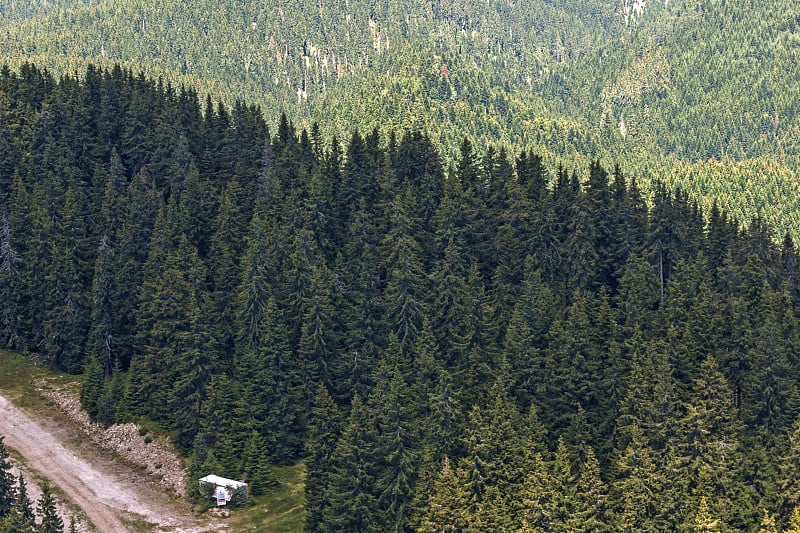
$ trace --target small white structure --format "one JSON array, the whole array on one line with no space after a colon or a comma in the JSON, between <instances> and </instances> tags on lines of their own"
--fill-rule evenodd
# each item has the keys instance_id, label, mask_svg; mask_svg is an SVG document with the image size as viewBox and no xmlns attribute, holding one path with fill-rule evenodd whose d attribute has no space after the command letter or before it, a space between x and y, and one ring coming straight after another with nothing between
<instances>
[{"instance_id":1,"label":"small white structure","mask_svg":"<svg viewBox=\"0 0 800 533\"><path fill-rule=\"evenodd\" d=\"M227 504L235 494L237 495L246 496L247 492L247 483L242 482L225 478L211 474L199 479L200 487L207 487L214 486L215 488L212 497L216 500L217 506L223 506Z\"/></svg>"}]
</instances>

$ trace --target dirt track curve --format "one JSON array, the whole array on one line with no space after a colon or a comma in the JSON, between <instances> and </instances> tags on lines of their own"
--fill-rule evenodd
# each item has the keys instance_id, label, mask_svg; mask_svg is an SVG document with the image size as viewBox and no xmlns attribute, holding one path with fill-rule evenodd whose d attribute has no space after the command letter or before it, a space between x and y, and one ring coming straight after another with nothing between
<instances>
[{"instance_id":1,"label":"dirt track curve","mask_svg":"<svg viewBox=\"0 0 800 533\"><path fill-rule=\"evenodd\" d=\"M36 471L62 490L68 499L82 510L99 531L112 533L129 531L127 523L145 521L153 525L153 531L189 532L208 531L208 526L202 528L193 517L178 515L158 500L158 493L103 467L97 468L77 455L75 451L66 447L55 432L30 417L5 398L0 395L0 435L5 436L5 444L16 451L23 457L27 467Z\"/></svg>"}]
</instances>

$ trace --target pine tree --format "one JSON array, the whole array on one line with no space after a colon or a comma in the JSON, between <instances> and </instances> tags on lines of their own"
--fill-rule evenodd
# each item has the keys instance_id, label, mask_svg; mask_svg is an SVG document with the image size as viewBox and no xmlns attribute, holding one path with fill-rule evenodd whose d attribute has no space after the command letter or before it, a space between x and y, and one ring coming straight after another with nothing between
<instances>
[{"instance_id":1,"label":"pine tree","mask_svg":"<svg viewBox=\"0 0 800 533\"><path fill-rule=\"evenodd\" d=\"M418 530L425 533L435 533L444 532L453 533L467 530L472 519L467 512L467 506L466 495L463 490L463 473L453 469L449 459L445 457L439 474L434 484Z\"/></svg>"},{"instance_id":2,"label":"pine tree","mask_svg":"<svg viewBox=\"0 0 800 533\"><path fill-rule=\"evenodd\" d=\"M309 418L309 434L306 443L308 455L305 495L307 512L305 522L305 530L311 532L326 531L326 523L324 513L331 512L326 510L328 503L327 497L332 473L333 458L341 430L342 421L337 407L324 386L320 385L314 400L312 412Z\"/></svg>"},{"instance_id":3,"label":"pine tree","mask_svg":"<svg viewBox=\"0 0 800 533\"><path fill-rule=\"evenodd\" d=\"M629 532L647 531L652 532L660 531L666 525L658 521L660 481L660 475L650 449L641 431L635 425L629 428L629 442L617 458L614 465L615 477L612 487L612 497L615 509L615 528L620 531Z\"/></svg>"},{"instance_id":4,"label":"pine tree","mask_svg":"<svg viewBox=\"0 0 800 533\"><path fill-rule=\"evenodd\" d=\"M578 476L575 497L576 505L569 521L569 526L571 531L600 532L609 530L606 516L607 510L607 504L608 488L601 478L599 464L592 448L590 446Z\"/></svg>"},{"instance_id":5,"label":"pine tree","mask_svg":"<svg viewBox=\"0 0 800 533\"><path fill-rule=\"evenodd\" d=\"M379 522L384 530L399 532L407 530L410 517L410 507L415 486L418 461L417 440L417 433L413 423L413 403L408 386L397 366L382 363L377 370L376 385L369 400L371 407L375 413L377 431L376 454L378 460L376 484L377 506L380 511Z\"/></svg>"},{"instance_id":6,"label":"pine tree","mask_svg":"<svg viewBox=\"0 0 800 533\"><path fill-rule=\"evenodd\" d=\"M15 508L19 513L21 517L23 525L29 529L32 529L35 524L35 517L32 503L27 493L27 486L21 473L18 477L15 505Z\"/></svg>"},{"instance_id":7,"label":"pine tree","mask_svg":"<svg viewBox=\"0 0 800 533\"><path fill-rule=\"evenodd\" d=\"M244 446L242 454L242 464L240 471L245 474L248 485L248 495L257 496L263 495L272 487L277 484L277 480L272 472L267 460L268 448L267 444L262 436L258 432L253 431Z\"/></svg>"},{"instance_id":8,"label":"pine tree","mask_svg":"<svg viewBox=\"0 0 800 533\"><path fill-rule=\"evenodd\" d=\"M9 459L9 455L3 441L4 437L0 436L0 518L7 516L15 506L16 493L14 487L14 478L11 472L11 465Z\"/></svg>"},{"instance_id":9,"label":"pine tree","mask_svg":"<svg viewBox=\"0 0 800 533\"><path fill-rule=\"evenodd\" d=\"M37 514L40 518L40 522L37 528L37 533L63 533L64 529L63 520L57 512L55 500L53 496L51 487L46 482L41 486L42 493L37 506Z\"/></svg>"},{"instance_id":10,"label":"pine tree","mask_svg":"<svg viewBox=\"0 0 800 533\"><path fill-rule=\"evenodd\" d=\"M0 533L30 533L34 530L32 526L24 522L21 513L14 507L8 515L0 519Z\"/></svg>"},{"instance_id":11,"label":"pine tree","mask_svg":"<svg viewBox=\"0 0 800 533\"><path fill-rule=\"evenodd\" d=\"M375 453L375 437L370 412L357 396L352 401L350 415L339 439L330 461L331 468L325 495L328 505L324 508L322 525L324 530L362 532L373 531L381 527L377 510L376 479L376 467L378 463Z\"/></svg>"}]
</instances>

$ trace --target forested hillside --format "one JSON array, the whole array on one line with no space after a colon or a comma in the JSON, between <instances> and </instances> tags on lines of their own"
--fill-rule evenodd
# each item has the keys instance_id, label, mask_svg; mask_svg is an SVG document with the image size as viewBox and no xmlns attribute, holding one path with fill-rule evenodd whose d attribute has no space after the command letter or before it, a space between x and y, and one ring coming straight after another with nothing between
<instances>
[{"instance_id":1,"label":"forested hillside","mask_svg":"<svg viewBox=\"0 0 800 533\"><path fill-rule=\"evenodd\" d=\"M55 79L30 64L18 72L0 70L0 338L3 344L85 377L82 401L91 414L106 424L146 417L162 424L192 461L191 475L214 473L248 479L255 494L270 489L270 465L307 461L306 524L308 531L642 531L758 531L762 523L787 527L799 502L800 406L800 255L790 236L783 239L757 218L743 230L717 207L704 211L693 198L660 184L646 197L633 179L592 162L580 176L543 165L541 156L524 150L477 149L466 138L451 170L445 171L439 148L420 132L351 132L346 139L324 138L319 128L297 129L283 116L271 132L259 107L240 104L230 108L118 68Z\"/></svg>"},{"instance_id":2,"label":"forested hillside","mask_svg":"<svg viewBox=\"0 0 800 533\"><path fill-rule=\"evenodd\" d=\"M292 122L308 129L317 121L324 138L347 136L352 127L388 135L391 129L426 131L448 163L457 157L460 140L466 131L483 151L490 145L535 151L552 167L586 168L593 157L610 165L619 162L649 193L655 180L673 183L692 194L707 211L715 201L744 223L756 214L775 227L800 237L800 223L796 220L798 147L797 80L791 65L797 64L800 5L788 0L764 3L741 0L604 1L599 0L500 2L394 0L382 2L359 0L318 2L176 1L51 0L46 2L0 1L0 50L15 68L29 59L57 74L84 72L89 62L112 68L115 63L168 80L220 96L231 107L237 99L257 102L270 120L285 111ZM780 203L772 196L778 187L782 191Z\"/></svg>"}]
</instances>

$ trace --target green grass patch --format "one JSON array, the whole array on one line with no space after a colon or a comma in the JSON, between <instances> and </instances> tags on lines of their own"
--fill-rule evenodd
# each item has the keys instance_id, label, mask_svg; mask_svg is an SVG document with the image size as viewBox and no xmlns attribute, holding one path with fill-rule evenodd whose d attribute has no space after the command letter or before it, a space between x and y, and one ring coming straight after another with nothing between
<instances>
[{"instance_id":1,"label":"green grass patch","mask_svg":"<svg viewBox=\"0 0 800 533\"><path fill-rule=\"evenodd\" d=\"M33 361L29 355L0 350L0 390L10 398L17 405L24 408L34 409L49 405L49 401L39 392L36 381L46 380L49 386L56 388L64 386L77 387L80 382L80 377L74 375L55 373L46 365Z\"/></svg>"},{"instance_id":2,"label":"green grass patch","mask_svg":"<svg viewBox=\"0 0 800 533\"><path fill-rule=\"evenodd\" d=\"M293 466L274 467L274 473L279 483L278 487L271 490L268 494L254 499L253 504L243 508L233 509L230 518L226 520L232 531L256 531L266 533L293 533L302 531L305 517L304 496L305 465L301 463Z\"/></svg>"}]
</instances>

